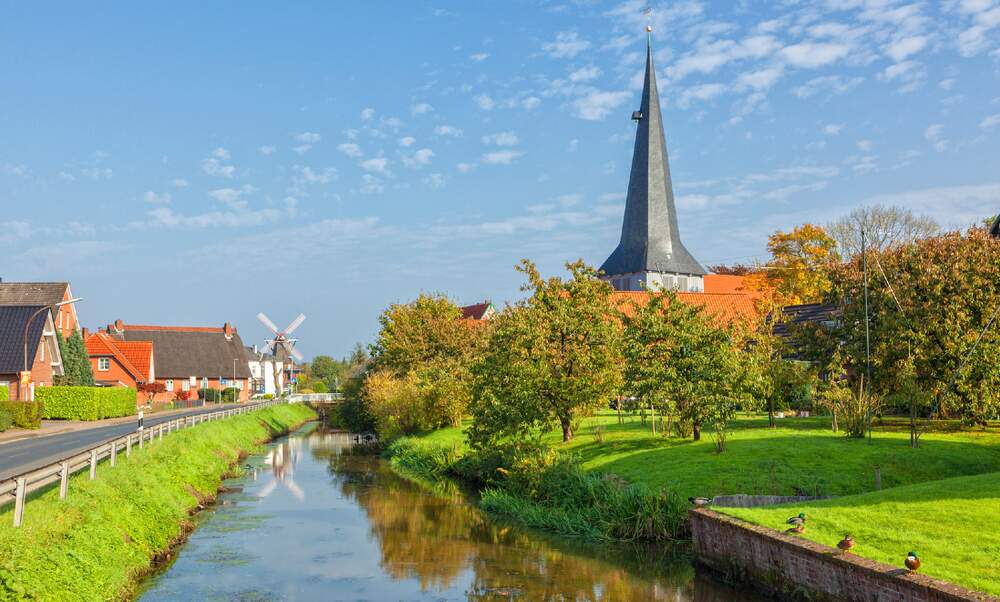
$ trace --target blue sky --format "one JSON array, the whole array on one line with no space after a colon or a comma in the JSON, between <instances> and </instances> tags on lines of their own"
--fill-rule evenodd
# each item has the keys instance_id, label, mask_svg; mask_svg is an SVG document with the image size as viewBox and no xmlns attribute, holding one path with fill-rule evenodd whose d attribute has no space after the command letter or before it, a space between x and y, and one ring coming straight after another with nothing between
<instances>
[{"instance_id":1,"label":"blue sky","mask_svg":"<svg viewBox=\"0 0 1000 602\"><path fill-rule=\"evenodd\" d=\"M206 325L234 321L248 345L266 336L253 317L260 310L283 325L301 311L309 317L299 332L303 353L346 354L355 341L370 341L380 309L424 291L444 292L460 303L516 299L521 281L511 266L526 256L551 273L578 256L598 266L617 244L633 141L631 111L638 107L645 38L645 2L210 3L6 5L0 11L0 276L7 280L71 280L85 326L114 321ZM829 0L776 2L687 0L652 4L653 42L683 240L703 265L763 259L767 234L807 221L825 223L857 206L877 202L903 205L959 227L1000 209L1000 0Z\"/></svg>"}]
</instances>

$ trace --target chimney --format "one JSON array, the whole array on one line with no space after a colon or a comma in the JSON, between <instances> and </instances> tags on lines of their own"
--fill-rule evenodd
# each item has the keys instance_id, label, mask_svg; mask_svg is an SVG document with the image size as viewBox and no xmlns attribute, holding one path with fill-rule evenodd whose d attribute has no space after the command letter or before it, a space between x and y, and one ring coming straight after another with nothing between
<instances>
[{"instance_id":1,"label":"chimney","mask_svg":"<svg viewBox=\"0 0 1000 602\"><path fill-rule=\"evenodd\" d=\"M84 341L88 338L90 333L88 328L85 327L81 329L81 334Z\"/></svg>"},{"instance_id":2,"label":"chimney","mask_svg":"<svg viewBox=\"0 0 1000 602\"><path fill-rule=\"evenodd\" d=\"M224 323L223 329L227 339L231 339L232 336L235 330L228 321Z\"/></svg>"},{"instance_id":3,"label":"chimney","mask_svg":"<svg viewBox=\"0 0 1000 602\"><path fill-rule=\"evenodd\" d=\"M119 333L123 333L124 331L124 324L122 320L121 319L117 319L114 323L114 327L115 331Z\"/></svg>"}]
</instances>

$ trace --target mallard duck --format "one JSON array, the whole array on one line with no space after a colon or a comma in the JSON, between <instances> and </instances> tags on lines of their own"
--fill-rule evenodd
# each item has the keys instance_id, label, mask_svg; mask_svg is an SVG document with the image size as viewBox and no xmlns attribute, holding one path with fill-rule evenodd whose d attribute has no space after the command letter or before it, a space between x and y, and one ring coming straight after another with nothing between
<instances>
[{"instance_id":1,"label":"mallard duck","mask_svg":"<svg viewBox=\"0 0 1000 602\"><path fill-rule=\"evenodd\" d=\"M805 527L804 523L800 523L786 530L785 533L792 534L800 534L805 531Z\"/></svg>"},{"instance_id":2,"label":"mallard duck","mask_svg":"<svg viewBox=\"0 0 1000 602\"><path fill-rule=\"evenodd\" d=\"M688 499L690 503L696 507L702 507L707 506L713 501L709 498L701 497L689 497Z\"/></svg>"},{"instance_id":3,"label":"mallard duck","mask_svg":"<svg viewBox=\"0 0 1000 602\"><path fill-rule=\"evenodd\" d=\"M803 525L806 521L806 515L803 513L799 513L797 516L789 518L786 522L786 524L797 526Z\"/></svg>"},{"instance_id":4,"label":"mallard duck","mask_svg":"<svg viewBox=\"0 0 1000 602\"><path fill-rule=\"evenodd\" d=\"M851 535L847 534L844 538L837 543L837 546L841 551L846 552L853 548L855 544L854 538Z\"/></svg>"},{"instance_id":5,"label":"mallard duck","mask_svg":"<svg viewBox=\"0 0 1000 602\"><path fill-rule=\"evenodd\" d=\"M921 562L915 551L910 551L906 557L905 562L906 568L913 572L917 571L921 564Z\"/></svg>"}]
</instances>

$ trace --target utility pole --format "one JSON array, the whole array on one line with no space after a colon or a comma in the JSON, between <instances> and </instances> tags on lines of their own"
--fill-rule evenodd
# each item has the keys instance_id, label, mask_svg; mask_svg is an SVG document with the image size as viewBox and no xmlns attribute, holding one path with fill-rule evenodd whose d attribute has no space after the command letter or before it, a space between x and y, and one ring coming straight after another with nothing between
<instances>
[{"instance_id":1,"label":"utility pole","mask_svg":"<svg viewBox=\"0 0 1000 602\"><path fill-rule=\"evenodd\" d=\"M871 441L872 432L871 427L872 418L871 397L871 372L869 312L868 269L865 228L862 224L861 233L861 242L863 266L864 303L865 321L865 338L866 372L864 385L862 388L862 393L865 397L869 441Z\"/></svg>"}]
</instances>

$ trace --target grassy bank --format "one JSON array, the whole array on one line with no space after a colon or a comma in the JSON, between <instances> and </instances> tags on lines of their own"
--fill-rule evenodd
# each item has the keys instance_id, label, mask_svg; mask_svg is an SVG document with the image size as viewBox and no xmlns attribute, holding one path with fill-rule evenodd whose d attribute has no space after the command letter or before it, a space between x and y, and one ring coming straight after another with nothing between
<instances>
[{"instance_id":1,"label":"grassy bank","mask_svg":"<svg viewBox=\"0 0 1000 602\"><path fill-rule=\"evenodd\" d=\"M248 415L203 424L174 433L140 451L136 450L129 459L119 456L118 466L99 465L97 481L90 481L86 471L72 477L67 500L58 500L58 488L40 493L26 505L24 525L18 529L12 528L10 505L0 515L0 600L101 600L127 598L140 578L150 569L152 562L190 529L190 514L202 500L215 496L223 476L242 453L251 452L268 439L314 417L312 410L298 404L274 406Z\"/></svg>"},{"instance_id":2,"label":"grassy bank","mask_svg":"<svg viewBox=\"0 0 1000 602\"><path fill-rule=\"evenodd\" d=\"M752 522L781 530L788 517L804 511L807 516L807 527L802 537L833 546L847 533L856 539L854 554L901 567L908 551L916 551L923 561L919 572L980 591L1000 596L1000 531L994 525L1000 510L1000 472L975 476L951 478L870 493L798 505L794 507L775 507L752 509L715 509Z\"/></svg>"},{"instance_id":3,"label":"grassy bank","mask_svg":"<svg viewBox=\"0 0 1000 602\"><path fill-rule=\"evenodd\" d=\"M733 423L725 453L715 453L713 440L706 434L701 441L651 435L648 419L644 425L635 416L620 425L615 414L608 412L583 420L573 441L563 445L559 431L548 432L543 439L555 448L577 455L584 470L618 475L631 483L643 484L651 488L670 488L684 498L734 493L792 495L799 491L811 494L842 496L875 490L875 466L880 468L883 489L953 477L1000 471L1000 433L993 431L924 434L918 449L908 447L908 432L875 430L872 441L847 439L842 433L831 433L828 418L787 418L778 421L779 429L768 429L766 417L739 418ZM439 430L419 438L423 441L462 448L465 443L461 428Z\"/></svg>"}]
</instances>

